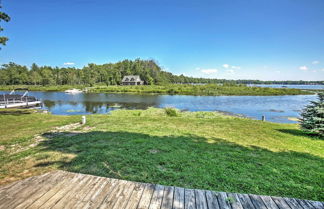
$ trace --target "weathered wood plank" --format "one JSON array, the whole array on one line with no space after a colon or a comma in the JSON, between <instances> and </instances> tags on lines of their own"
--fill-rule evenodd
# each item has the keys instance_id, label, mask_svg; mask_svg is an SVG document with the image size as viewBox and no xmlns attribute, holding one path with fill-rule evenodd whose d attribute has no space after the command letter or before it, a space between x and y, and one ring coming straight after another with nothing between
<instances>
[{"instance_id":1,"label":"weathered wood plank","mask_svg":"<svg viewBox=\"0 0 324 209\"><path fill-rule=\"evenodd\" d=\"M136 184L132 193L125 208L126 209L136 209L139 204L141 198L146 185L147 184L140 183L136 183Z\"/></svg>"},{"instance_id":2,"label":"weathered wood plank","mask_svg":"<svg viewBox=\"0 0 324 209\"><path fill-rule=\"evenodd\" d=\"M99 179L99 177L90 177L89 181L88 181L82 185L78 186L72 187L72 189L68 191L68 193L61 198L52 208L52 209L71 208L77 205L79 201L80 201L84 198L91 188L95 186Z\"/></svg>"},{"instance_id":3,"label":"weathered wood plank","mask_svg":"<svg viewBox=\"0 0 324 209\"><path fill-rule=\"evenodd\" d=\"M237 196L244 209L256 209L251 201L251 200L248 194L237 194Z\"/></svg>"},{"instance_id":4,"label":"weathered wood plank","mask_svg":"<svg viewBox=\"0 0 324 209\"><path fill-rule=\"evenodd\" d=\"M75 183L67 184L68 185L63 185L59 188L56 189L58 190L54 190L51 197L42 205L41 205L40 209L46 209L51 208L69 193L73 194L74 191L78 191L82 189L85 184L89 183L92 179L90 176L86 175L81 175L81 177L79 181L77 181L76 185Z\"/></svg>"},{"instance_id":5,"label":"weathered wood plank","mask_svg":"<svg viewBox=\"0 0 324 209\"><path fill-rule=\"evenodd\" d=\"M151 200L156 186L151 184L147 184L144 190L138 206L138 209L148 209L150 205L150 202Z\"/></svg>"},{"instance_id":6,"label":"weathered wood plank","mask_svg":"<svg viewBox=\"0 0 324 209\"><path fill-rule=\"evenodd\" d=\"M204 190L195 190L196 206L197 209L208 209L206 197L205 192Z\"/></svg>"},{"instance_id":7,"label":"weathered wood plank","mask_svg":"<svg viewBox=\"0 0 324 209\"><path fill-rule=\"evenodd\" d=\"M99 207L100 209L109 208L113 208L113 207L117 201L119 196L122 194L124 189L129 185L130 185L130 182L122 180L119 180L117 183L117 184L109 196L106 197Z\"/></svg>"},{"instance_id":8,"label":"weathered wood plank","mask_svg":"<svg viewBox=\"0 0 324 209\"><path fill-rule=\"evenodd\" d=\"M194 190L192 189L185 189L185 208L188 209L196 209L195 194Z\"/></svg>"},{"instance_id":9,"label":"weathered wood plank","mask_svg":"<svg viewBox=\"0 0 324 209\"><path fill-rule=\"evenodd\" d=\"M50 179L51 175L49 172L47 175L42 175L41 177L37 178L35 178L35 181L27 181L26 180L27 184L21 187L17 188L17 190L11 193L8 193L0 202L1 207L4 208L9 208L9 207L13 208L20 204L22 202L27 199L27 197L36 192L38 187L42 184ZM31 183L36 186L31 187L30 184Z\"/></svg>"},{"instance_id":10,"label":"weathered wood plank","mask_svg":"<svg viewBox=\"0 0 324 209\"><path fill-rule=\"evenodd\" d=\"M267 209L266 205L264 203L260 197L256 195L250 194L249 196L252 203L255 207L255 208L260 209Z\"/></svg>"},{"instance_id":11,"label":"weathered wood plank","mask_svg":"<svg viewBox=\"0 0 324 209\"><path fill-rule=\"evenodd\" d=\"M99 177L97 182L95 182L95 185L89 191L83 199L77 203L74 207L75 208L79 209L85 207L85 205L89 202L91 202L91 198L97 194L95 193L101 192L104 187L110 180L110 179Z\"/></svg>"},{"instance_id":12,"label":"weathered wood plank","mask_svg":"<svg viewBox=\"0 0 324 209\"><path fill-rule=\"evenodd\" d=\"M283 198L277 197L271 197L273 200L277 205L280 209L291 209L288 204L287 204Z\"/></svg>"},{"instance_id":13,"label":"weathered wood plank","mask_svg":"<svg viewBox=\"0 0 324 209\"><path fill-rule=\"evenodd\" d=\"M231 207L228 200L227 194L224 192L218 192L216 193L215 193L217 197L219 205L220 208L223 209L231 209Z\"/></svg>"},{"instance_id":14,"label":"weathered wood plank","mask_svg":"<svg viewBox=\"0 0 324 209\"><path fill-rule=\"evenodd\" d=\"M320 209L324 209L324 202L314 201L308 200L304 200L308 202L313 206L315 207L313 208Z\"/></svg>"},{"instance_id":15,"label":"weathered wood plank","mask_svg":"<svg viewBox=\"0 0 324 209\"><path fill-rule=\"evenodd\" d=\"M267 207L269 209L279 209L275 202L274 202L270 196L265 196L261 195L258 197L260 197Z\"/></svg>"},{"instance_id":16,"label":"weathered wood plank","mask_svg":"<svg viewBox=\"0 0 324 209\"><path fill-rule=\"evenodd\" d=\"M127 185L122 192L116 199L115 202L116 202L114 206L113 205L113 209L116 209L125 208L132 193L136 185L134 182L127 182Z\"/></svg>"},{"instance_id":17,"label":"weathered wood plank","mask_svg":"<svg viewBox=\"0 0 324 209\"><path fill-rule=\"evenodd\" d=\"M163 198L164 190L164 186L160 185L156 185L152 198L150 204L149 209L157 209L161 208L161 206Z\"/></svg>"},{"instance_id":18,"label":"weathered wood plank","mask_svg":"<svg viewBox=\"0 0 324 209\"><path fill-rule=\"evenodd\" d=\"M243 208L242 204L241 204L239 199L237 195L238 194L232 193L227 193L228 202L227 200L227 202L231 205L232 209L243 209Z\"/></svg>"},{"instance_id":19,"label":"weathered wood plank","mask_svg":"<svg viewBox=\"0 0 324 209\"><path fill-rule=\"evenodd\" d=\"M174 193L174 187L168 186L166 186L164 190L163 199L161 209L172 209Z\"/></svg>"},{"instance_id":20,"label":"weathered wood plank","mask_svg":"<svg viewBox=\"0 0 324 209\"><path fill-rule=\"evenodd\" d=\"M309 202L304 200L296 199L295 199L299 204L300 205L305 209L314 209L313 205Z\"/></svg>"},{"instance_id":21,"label":"weathered wood plank","mask_svg":"<svg viewBox=\"0 0 324 209\"><path fill-rule=\"evenodd\" d=\"M62 177L62 181L54 187L48 191L38 199L31 204L28 208L38 208L42 206L45 203L54 195L58 192L60 191L60 189L68 184L72 185L73 184L79 180L81 179L85 179L85 176L78 174L79 175L74 175L72 179L66 178L67 177L63 178Z\"/></svg>"},{"instance_id":22,"label":"weathered wood plank","mask_svg":"<svg viewBox=\"0 0 324 209\"><path fill-rule=\"evenodd\" d=\"M303 209L303 208L295 199L291 198L283 198L285 201L291 208L296 209Z\"/></svg>"},{"instance_id":23,"label":"weathered wood plank","mask_svg":"<svg viewBox=\"0 0 324 209\"><path fill-rule=\"evenodd\" d=\"M220 209L220 206L219 206L216 193L212 191L206 191L206 198L208 206L209 209Z\"/></svg>"},{"instance_id":24,"label":"weathered wood plank","mask_svg":"<svg viewBox=\"0 0 324 209\"><path fill-rule=\"evenodd\" d=\"M174 192L173 209L184 209L185 203L185 189L183 188L175 187Z\"/></svg>"},{"instance_id":25,"label":"weathered wood plank","mask_svg":"<svg viewBox=\"0 0 324 209\"><path fill-rule=\"evenodd\" d=\"M110 179L102 189L101 192L97 192L91 197L90 202L87 202L83 207L84 209L97 208L99 207L102 202L106 198L113 193L114 189L118 184L119 180L115 179Z\"/></svg>"},{"instance_id":26,"label":"weathered wood plank","mask_svg":"<svg viewBox=\"0 0 324 209\"><path fill-rule=\"evenodd\" d=\"M48 191L54 187L59 183L62 181L62 177L64 176L67 178L68 178L72 179L74 175L68 174L69 173L59 172L61 173L56 173L53 175L49 177L48 181L47 181L42 184L41 184L34 186L34 190L29 197L24 199L24 201L21 201L19 205L17 203L19 202L17 201L14 202L17 204L16 209L19 209L26 208L42 196ZM12 205L13 207L15 206L13 205Z\"/></svg>"}]
</instances>

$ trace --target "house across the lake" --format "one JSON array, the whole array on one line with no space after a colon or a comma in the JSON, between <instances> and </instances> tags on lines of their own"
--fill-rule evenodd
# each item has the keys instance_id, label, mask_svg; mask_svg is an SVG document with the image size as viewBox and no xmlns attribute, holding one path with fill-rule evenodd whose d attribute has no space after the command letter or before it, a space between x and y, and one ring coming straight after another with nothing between
<instances>
[{"instance_id":1,"label":"house across the lake","mask_svg":"<svg viewBox=\"0 0 324 209\"><path fill-rule=\"evenodd\" d=\"M122 85L143 85L144 83L145 82L141 80L140 76L136 75L130 75L128 76L124 76L124 78L122 80Z\"/></svg>"}]
</instances>

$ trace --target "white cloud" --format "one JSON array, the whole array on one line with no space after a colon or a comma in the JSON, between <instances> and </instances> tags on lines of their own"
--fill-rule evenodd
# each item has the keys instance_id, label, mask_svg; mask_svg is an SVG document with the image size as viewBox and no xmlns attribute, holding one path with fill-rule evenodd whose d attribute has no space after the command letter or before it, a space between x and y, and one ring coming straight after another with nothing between
<instances>
[{"instance_id":1,"label":"white cloud","mask_svg":"<svg viewBox=\"0 0 324 209\"><path fill-rule=\"evenodd\" d=\"M320 70L323 71L324 71L324 67L323 69Z\"/></svg>"},{"instance_id":2,"label":"white cloud","mask_svg":"<svg viewBox=\"0 0 324 209\"><path fill-rule=\"evenodd\" d=\"M239 66L231 66L232 69L241 69L241 67Z\"/></svg>"},{"instance_id":3,"label":"white cloud","mask_svg":"<svg viewBox=\"0 0 324 209\"><path fill-rule=\"evenodd\" d=\"M223 64L222 66L225 68L229 68L231 66L228 64Z\"/></svg>"},{"instance_id":4,"label":"white cloud","mask_svg":"<svg viewBox=\"0 0 324 209\"><path fill-rule=\"evenodd\" d=\"M313 61L312 64L315 65L321 63L318 61Z\"/></svg>"},{"instance_id":5,"label":"white cloud","mask_svg":"<svg viewBox=\"0 0 324 209\"><path fill-rule=\"evenodd\" d=\"M316 70L312 70L312 72L316 73L317 71Z\"/></svg>"},{"instance_id":6,"label":"white cloud","mask_svg":"<svg viewBox=\"0 0 324 209\"><path fill-rule=\"evenodd\" d=\"M300 66L299 68L300 70L307 71L308 69L308 67L306 66Z\"/></svg>"},{"instance_id":7,"label":"white cloud","mask_svg":"<svg viewBox=\"0 0 324 209\"><path fill-rule=\"evenodd\" d=\"M279 70L274 71L279 74L282 72Z\"/></svg>"},{"instance_id":8,"label":"white cloud","mask_svg":"<svg viewBox=\"0 0 324 209\"><path fill-rule=\"evenodd\" d=\"M65 62L64 65L67 66L71 66L76 64L73 62Z\"/></svg>"},{"instance_id":9,"label":"white cloud","mask_svg":"<svg viewBox=\"0 0 324 209\"><path fill-rule=\"evenodd\" d=\"M208 75L217 73L219 71L216 69L201 69L201 72Z\"/></svg>"},{"instance_id":10,"label":"white cloud","mask_svg":"<svg viewBox=\"0 0 324 209\"><path fill-rule=\"evenodd\" d=\"M235 74L235 71L231 69L226 70L226 72L230 74Z\"/></svg>"}]
</instances>

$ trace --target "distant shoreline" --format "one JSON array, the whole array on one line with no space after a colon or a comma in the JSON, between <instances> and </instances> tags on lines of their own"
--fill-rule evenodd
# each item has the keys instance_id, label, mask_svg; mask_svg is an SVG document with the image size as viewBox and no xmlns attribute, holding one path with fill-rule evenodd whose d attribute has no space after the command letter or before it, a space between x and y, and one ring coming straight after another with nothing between
<instances>
[{"instance_id":1,"label":"distant shoreline","mask_svg":"<svg viewBox=\"0 0 324 209\"><path fill-rule=\"evenodd\" d=\"M257 87L251 87L244 85L234 85L236 84L226 85L209 84L203 85L177 84L170 84L168 85L152 85L130 86L121 86L115 85L103 86L97 86L89 87L80 85L72 86L66 85L52 86L18 85L12 85L0 86L0 90L5 90L9 91L18 88L27 88L31 91L64 91L72 88L83 90L87 89L87 92L96 93L118 93L141 94L149 94L172 95L185 95L208 96L270 96L293 95L309 95L324 90L308 90L288 88L279 88Z\"/></svg>"}]
</instances>

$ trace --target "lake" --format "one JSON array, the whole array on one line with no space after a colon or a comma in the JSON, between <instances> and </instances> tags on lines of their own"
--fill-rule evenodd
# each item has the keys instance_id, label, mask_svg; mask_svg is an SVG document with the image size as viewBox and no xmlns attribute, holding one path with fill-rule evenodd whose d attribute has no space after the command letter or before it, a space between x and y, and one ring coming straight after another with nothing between
<instances>
[{"instance_id":1,"label":"lake","mask_svg":"<svg viewBox=\"0 0 324 209\"><path fill-rule=\"evenodd\" d=\"M324 90L324 85L293 85L277 84L250 84L247 86L256 86L261 87L278 88L286 88L301 89L318 90Z\"/></svg>"},{"instance_id":2,"label":"lake","mask_svg":"<svg viewBox=\"0 0 324 209\"><path fill-rule=\"evenodd\" d=\"M62 92L36 92L29 92L29 96L34 96L42 100L44 105L42 108L49 110L52 114L65 115L91 114L98 113L104 114L117 109L145 109L149 107L157 107L161 108L168 107L174 107L182 110L193 111L218 111L227 112L231 114L236 114L255 119L261 119L262 115L265 115L267 121L283 123L295 123L297 122L289 119L299 117L300 110L312 100L316 99L315 95L274 96L198 96L176 95L145 95L123 94L91 93L69 94ZM8 92L0 91L0 95Z\"/></svg>"}]
</instances>

